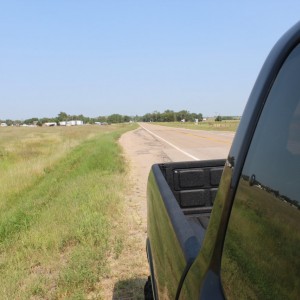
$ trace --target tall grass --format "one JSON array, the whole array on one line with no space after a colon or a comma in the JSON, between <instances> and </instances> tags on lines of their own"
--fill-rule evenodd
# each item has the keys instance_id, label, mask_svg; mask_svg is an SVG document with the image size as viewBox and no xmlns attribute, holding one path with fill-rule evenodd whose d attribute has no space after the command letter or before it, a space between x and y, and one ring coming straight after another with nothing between
<instances>
[{"instance_id":1,"label":"tall grass","mask_svg":"<svg viewBox=\"0 0 300 300\"><path fill-rule=\"evenodd\" d=\"M87 126L72 128L8 128L0 133L0 161L1 171L0 218L0 281L1 299L86 299L106 270L105 258L109 253L118 252L121 236L111 239L112 234L118 234L111 224L116 226L121 207L121 201L125 188L126 168L116 141L121 134L132 127L105 127Z\"/></svg>"}]
</instances>

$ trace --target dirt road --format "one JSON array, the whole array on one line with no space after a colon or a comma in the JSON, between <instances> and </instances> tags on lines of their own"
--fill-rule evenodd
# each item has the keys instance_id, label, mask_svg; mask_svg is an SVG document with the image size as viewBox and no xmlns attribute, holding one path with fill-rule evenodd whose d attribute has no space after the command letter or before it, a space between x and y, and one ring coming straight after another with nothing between
<instances>
[{"instance_id":1,"label":"dirt road","mask_svg":"<svg viewBox=\"0 0 300 300\"><path fill-rule=\"evenodd\" d=\"M140 128L133 131L128 132L121 137L119 141L122 147L126 158L130 165L129 180L132 184L124 203L124 214L126 221L123 225L128 227L126 241L123 250L119 258L110 262L112 272L110 276L103 281L101 289L103 290L102 295L103 299L143 299L143 287L149 273L146 256L145 248L147 224L146 195L147 178L152 164L160 162L181 161L185 161L197 159L225 158L228 153L234 134L229 132L215 132L197 131L153 125L142 123Z\"/></svg>"}]
</instances>

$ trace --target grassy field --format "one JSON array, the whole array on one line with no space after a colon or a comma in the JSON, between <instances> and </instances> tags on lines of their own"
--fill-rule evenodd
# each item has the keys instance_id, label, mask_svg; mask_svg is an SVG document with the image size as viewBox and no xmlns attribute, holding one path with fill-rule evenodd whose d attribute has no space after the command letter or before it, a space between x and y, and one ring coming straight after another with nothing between
<instances>
[{"instance_id":1,"label":"grassy field","mask_svg":"<svg viewBox=\"0 0 300 300\"><path fill-rule=\"evenodd\" d=\"M239 124L239 120L236 120L226 121L225 120L220 122L211 121L207 121L199 122L200 123L196 124L193 122L187 122L183 123L179 122L162 122L152 123L155 124L164 126L175 127L184 128L189 129L200 130L231 131L236 131Z\"/></svg>"},{"instance_id":2,"label":"grassy field","mask_svg":"<svg viewBox=\"0 0 300 300\"><path fill-rule=\"evenodd\" d=\"M116 141L123 132L135 128L125 124L124 126L95 126L43 128L0 128L0 255L0 281L1 299L92 299L95 285L107 271L106 258L107 254L117 256L122 252L123 242L117 224L117 218L121 211L122 205L121 201L126 187L125 180L126 166L121 155L121 151Z\"/></svg>"}]
</instances>

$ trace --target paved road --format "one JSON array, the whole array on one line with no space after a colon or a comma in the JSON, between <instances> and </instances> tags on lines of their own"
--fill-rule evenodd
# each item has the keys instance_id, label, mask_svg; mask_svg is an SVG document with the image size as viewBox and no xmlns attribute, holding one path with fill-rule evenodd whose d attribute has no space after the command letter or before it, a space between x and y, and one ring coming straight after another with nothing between
<instances>
[{"instance_id":1,"label":"paved road","mask_svg":"<svg viewBox=\"0 0 300 300\"><path fill-rule=\"evenodd\" d=\"M161 142L165 154L169 157L171 161L205 160L209 159L226 158L230 149L234 135L234 132L228 132L208 131L184 129L155 125L148 123L140 123L140 125L147 133L152 135L152 137Z\"/></svg>"}]
</instances>

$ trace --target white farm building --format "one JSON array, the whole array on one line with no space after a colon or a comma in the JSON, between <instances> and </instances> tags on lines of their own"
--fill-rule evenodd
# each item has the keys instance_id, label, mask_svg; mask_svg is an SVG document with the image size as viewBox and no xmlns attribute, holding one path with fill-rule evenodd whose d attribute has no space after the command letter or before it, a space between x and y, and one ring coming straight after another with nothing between
<instances>
[{"instance_id":1,"label":"white farm building","mask_svg":"<svg viewBox=\"0 0 300 300\"><path fill-rule=\"evenodd\" d=\"M62 126L79 126L83 125L83 121L79 120L72 120L70 121L63 121L59 122L59 125Z\"/></svg>"},{"instance_id":2,"label":"white farm building","mask_svg":"<svg viewBox=\"0 0 300 300\"><path fill-rule=\"evenodd\" d=\"M48 122L44 123L44 126L53 127L53 126L57 126L57 123L55 122Z\"/></svg>"}]
</instances>

